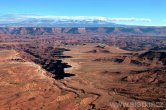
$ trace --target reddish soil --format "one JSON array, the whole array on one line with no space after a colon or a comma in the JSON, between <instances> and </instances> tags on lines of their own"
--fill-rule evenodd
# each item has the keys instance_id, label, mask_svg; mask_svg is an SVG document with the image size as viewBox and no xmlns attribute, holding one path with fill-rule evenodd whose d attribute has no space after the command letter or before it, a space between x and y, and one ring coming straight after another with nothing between
<instances>
[{"instance_id":1,"label":"reddish soil","mask_svg":"<svg viewBox=\"0 0 166 110\"><path fill-rule=\"evenodd\" d=\"M147 36L117 35L113 35L97 32L97 34L89 30L88 31L83 28L79 28L79 32L83 34L74 34L68 33L71 29L66 27L63 34L59 28L55 28L53 32L57 34L49 34L47 33L41 34L43 31L32 34L23 33L13 34L9 33L0 35L0 110L161 110L166 109L166 62L166 47L165 43L166 41L165 37Z\"/></svg>"}]
</instances>

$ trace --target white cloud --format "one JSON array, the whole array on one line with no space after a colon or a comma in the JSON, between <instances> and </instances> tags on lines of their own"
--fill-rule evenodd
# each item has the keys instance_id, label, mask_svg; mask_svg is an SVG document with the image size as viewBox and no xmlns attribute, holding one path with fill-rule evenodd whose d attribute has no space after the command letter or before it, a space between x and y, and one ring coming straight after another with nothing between
<instances>
[{"instance_id":1,"label":"white cloud","mask_svg":"<svg viewBox=\"0 0 166 110\"><path fill-rule=\"evenodd\" d=\"M139 21L146 22L150 22L153 21L149 18L110 18L111 21Z\"/></svg>"},{"instance_id":2,"label":"white cloud","mask_svg":"<svg viewBox=\"0 0 166 110\"><path fill-rule=\"evenodd\" d=\"M99 16L41 16L27 15L29 16L25 15L21 15L17 17L23 18L27 18L42 19L57 19L64 20L62 19L67 20L103 20L101 21L109 20L105 17Z\"/></svg>"},{"instance_id":3,"label":"white cloud","mask_svg":"<svg viewBox=\"0 0 166 110\"><path fill-rule=\"evenodd\" d=\"M153 21L149 18L111 18L100 16L47 16L31 15L0 15L0 22L14 22L21 21L29 19L44 19L59 20L78 20L82 21L80 20L92 21L97 20L110 22L123 21L138 21L145 22L149 22Z\"/></svg>"}]
</instances>

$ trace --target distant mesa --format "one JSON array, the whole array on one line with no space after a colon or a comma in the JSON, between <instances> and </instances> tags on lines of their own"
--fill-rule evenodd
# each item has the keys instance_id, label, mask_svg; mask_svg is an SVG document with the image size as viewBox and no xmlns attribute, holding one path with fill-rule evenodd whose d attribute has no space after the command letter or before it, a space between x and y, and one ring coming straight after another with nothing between
<instances>
[{"instance_id":1,"label":"distant mesa","mask_svg":"<svg viewBox=\"0 0 166 110\"><path fill-rule=\"evenodd\" d=\"M85 52L88 53L112 53L108 50L104 48L106 47L103 45L98 45L93 49L92 50Z\"/></svg>"},{"instance_id":2,"label":"distant mesa","mask_svg":"<svg viewBox=\"0 0 166 110\"><path fill-rule=\"evenodd\" d=\"M115 36L133 36L161 36L165 37L166 33L166 27L127 27L129 26L117 27L112 26L106 27L83 27L68 25L70 26L63 27L59 27L53 26L55 27L39 26L41 27L35 26L34 27L28 26L18 27L16 26L0 27L0 34L4 34L21 35L30 35L34 36L39 35L48 35L65 34L90 34L95 33L96 35L99 34L105 34ZM139 28L139 33L138 31ZM117 31L118 29L118 33Z\"/></svg>"}]
</instances>

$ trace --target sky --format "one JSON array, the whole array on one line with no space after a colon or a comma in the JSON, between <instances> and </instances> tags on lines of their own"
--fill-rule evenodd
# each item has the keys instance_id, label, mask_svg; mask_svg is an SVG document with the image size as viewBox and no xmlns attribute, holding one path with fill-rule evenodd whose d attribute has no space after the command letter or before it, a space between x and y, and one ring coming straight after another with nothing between
<instances>
[{"instance_id":1,"label":"sky","mask_svg":"<svg viewBox=\"0 0 166 110\"><path fill-rule=\"evenodd\" d=\"M75 17L79 16L94 17L103 17L108 18L112 20L112 22L120 24L137 25L147 25L152 26L150 25L157 26L166 26L166 0L0 0L0 21L2 18L2 16L10 14L11 15L24 15L45 16L62 16ZM7 18L10 19L12 18Z\"/></svg>"}]
</instances>

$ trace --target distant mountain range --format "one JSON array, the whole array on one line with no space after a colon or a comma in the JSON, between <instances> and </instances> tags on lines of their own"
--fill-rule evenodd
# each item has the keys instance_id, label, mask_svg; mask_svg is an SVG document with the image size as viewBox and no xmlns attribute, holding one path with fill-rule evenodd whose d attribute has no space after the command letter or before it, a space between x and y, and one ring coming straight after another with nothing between
<instances>
[{"instance_id":1,"label":"distant mountain range","mask_svg":"<svg viewBox=\"0 0 166 110\"><path fill-rule=\"evenodd\" d=\"M62 20L64 19L60 20L46 19L40 19L30 18L32 19L28 19L21 21L16 22L0 23L0 25L1 27L8 26L26 27L110 27L121 26L123 25L119 25L108 21L98 20Z\"/></svg>"},{"instance_id":2,"label":"distant mountain range","mask_svg":"<svg viewBox=\"0 0 166 110\"><path fill-rule=\"evenodd\" d=\"M166 27L158 27L138 26L122 25L114 23L112 22L115 21L124 20L137 21L141 21L148 22L151 20L147 18L113 18L101 17L81 16L75 16L71 17L67 16L44 16L24 15L0 15L0 34L7 34L28 35L54 35L58 33L76 34L80 34L85 33L83 34L89 33L93 33L97 34L103 33L101 34L122 35L134 35L159 36L166 36Z\"/></svg>"},{"instance_id":3,"label":"distant mountain range","mask_svg":"<svg viewBox=\"0 0 166 110\"><path fill-rule=\"evenodd\" d=\"M0 14L0 27L5 27L9 26L18 27L116 27L129 26L127 25L123 25L121 21L133 23L134 25L134 22L140 22L140 24L144 22L151 22L151 19L149 18L133 18L135 17L127 18L114 18L99 16L47 16L35 15L13 14L4 15Z\"/></svg>"}]
</instances>

